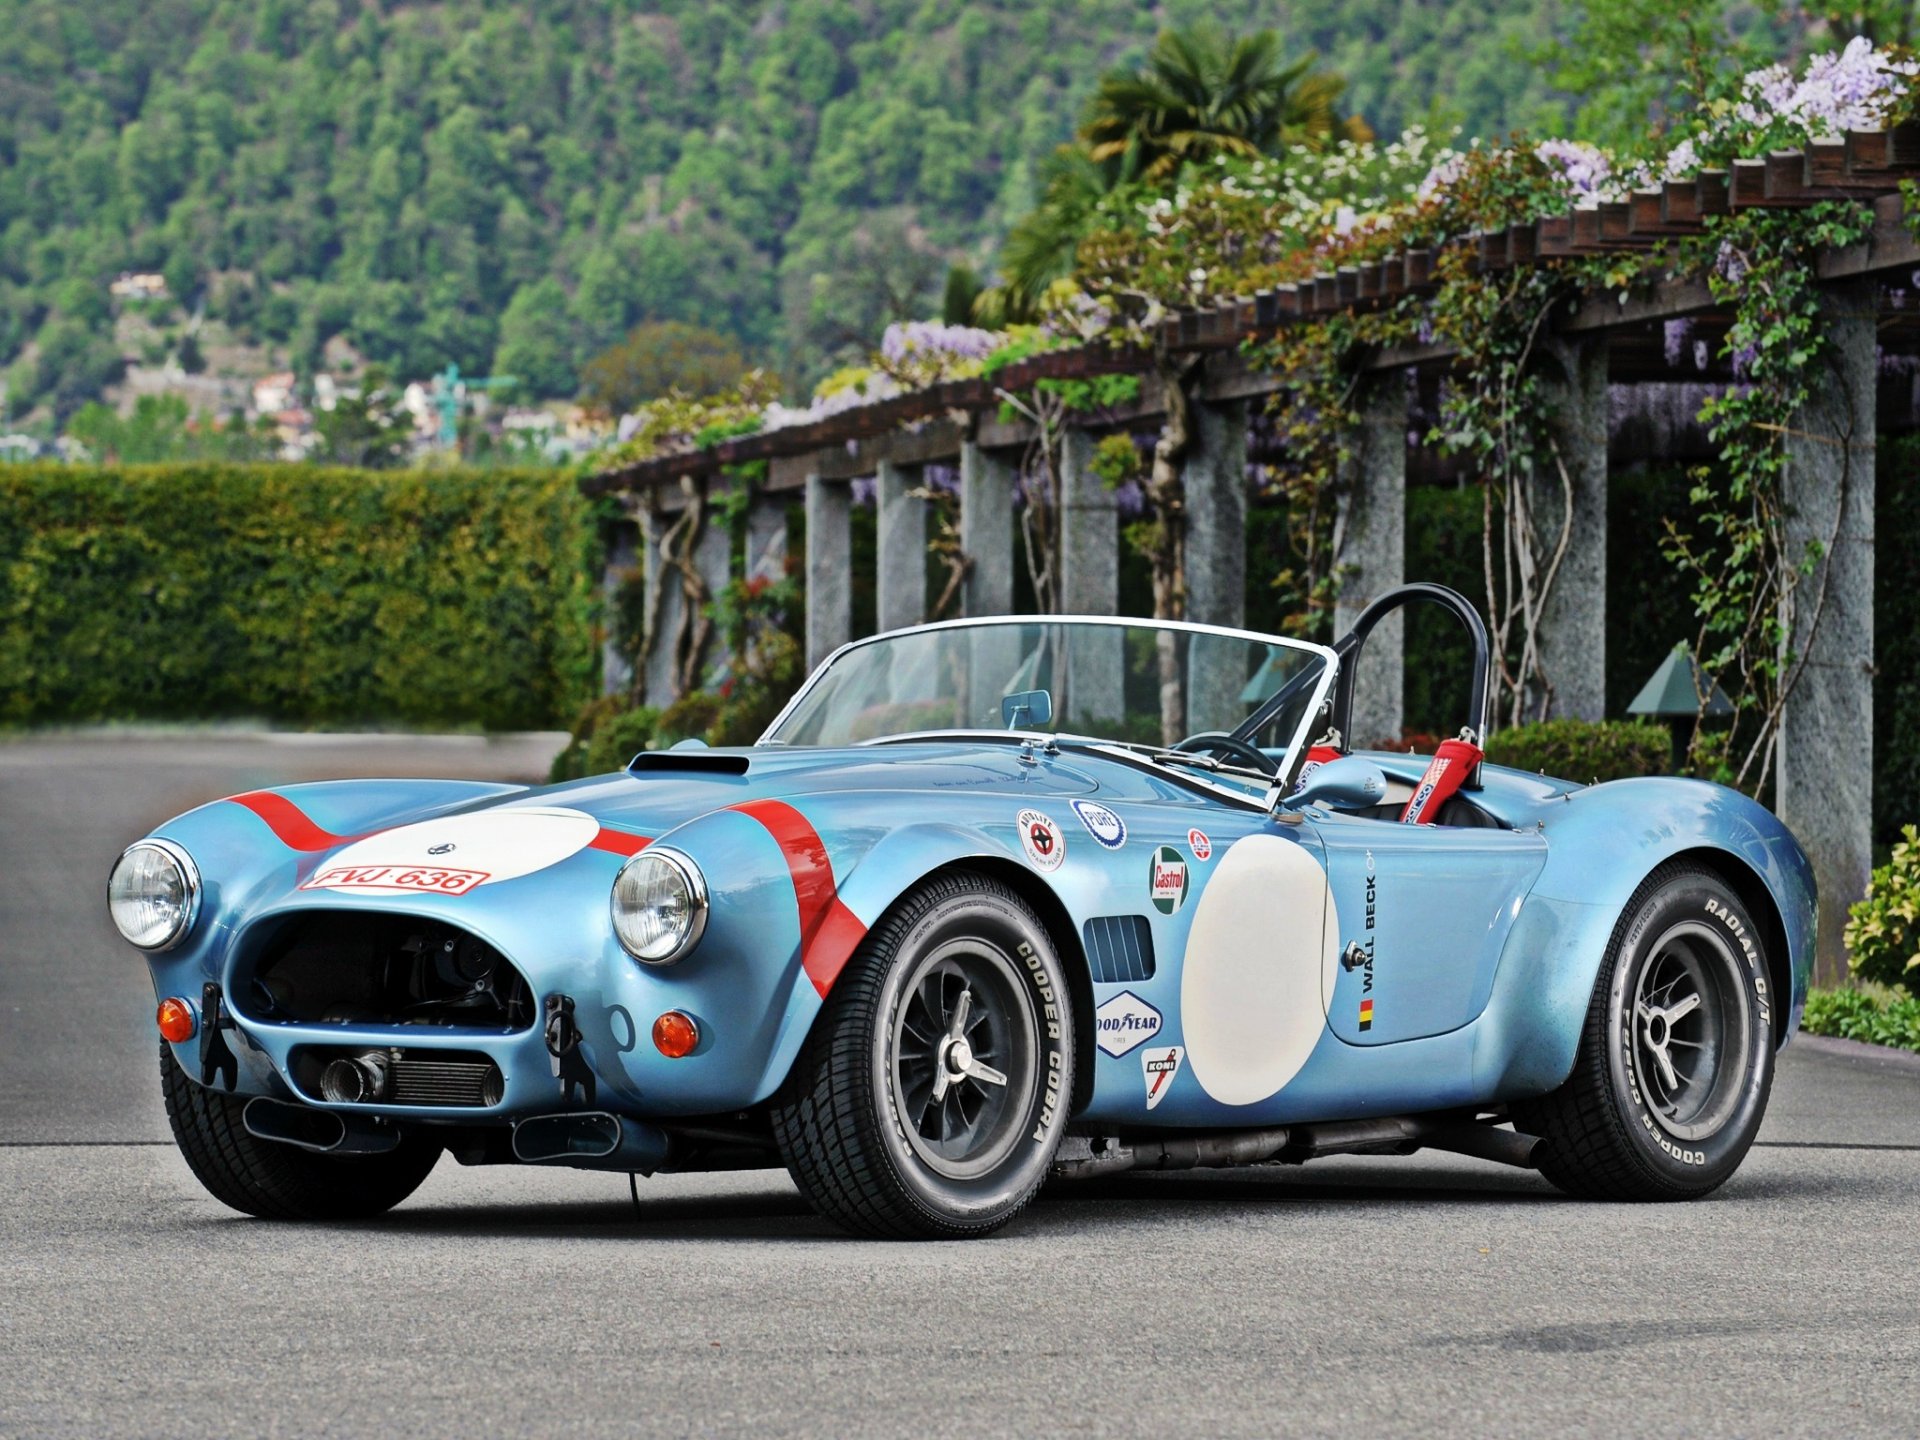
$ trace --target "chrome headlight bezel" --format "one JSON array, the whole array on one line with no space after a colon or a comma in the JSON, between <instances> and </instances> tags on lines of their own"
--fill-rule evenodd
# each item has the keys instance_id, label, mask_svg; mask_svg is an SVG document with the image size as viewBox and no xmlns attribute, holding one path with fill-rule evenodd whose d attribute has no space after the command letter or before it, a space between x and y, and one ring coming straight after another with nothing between
<instances>
[{"instance_id":1,"label":"chrome headlight bezel","mask_svg":"<svg viewBox=\"0 0 1920 1440\"><path fill-rule=\"evenodd\" d=\"M609 894L609 913L613 931L623 950L637 962L654 968L676 964L694 949L703 935L710 909L709 892L702 870L691 857L670 847L650 846L628 859L619 870ZM622 923L622 890L642 864L650 867L664 865L686 895L686 918L669 948L662 949L657 945L634 945ZM653 949L659 953L642 953Z\"/></svg>"},{"instance_id":2,"label":"chrome headlight bezel","mask_svg":"<svg viewBox=\"0 0 1920 1440\"><path fill-rule=\"evenodd\" d=\"M174 842L157 838L146 838L128 846L117 859L109 875L108 892L109 917L124 940L147 953L162 953L178 946L193 930L201 903L202 889L201 878L193 860L186 850ZM124 866L135 853L143 850L157 852L165 857L179 872L184 893L179 918L163 940L154 944L144 944L127 933L114 911L114 885Z\"/></svg>"}]
</instances>

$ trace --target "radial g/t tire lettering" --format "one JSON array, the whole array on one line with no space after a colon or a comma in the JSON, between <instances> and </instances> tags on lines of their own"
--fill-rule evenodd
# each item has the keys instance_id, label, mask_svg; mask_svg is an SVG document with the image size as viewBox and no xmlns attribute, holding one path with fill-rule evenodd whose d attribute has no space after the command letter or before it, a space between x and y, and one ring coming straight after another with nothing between
<instances>
[{"instance_id":1,"label":"radial g/t tire lettering","mask_svg":"<svg viewBox=\"0 0 1920 1440\"><path fill-rule=\"evenodd\" d=\"M364 1156L331 1156L256 1137L245 1129L241 1117L248 1097L227 1094L195 1084L179 1067L166 1043L160 1043L160 1058L164 1106L180 1153L203 1187L216 1199L234 1209L260 1218L322 1221L371 1218L399 1204L423 1182L441 1154L441 1147L409 1134L393 1152Z\"/></svg>"},{"instance_id":2,"label":"radial g/t tire lettering","mask_svg":"<svg viewBox=\"0 0 1920 1440\"><path fill-rule=\"evenodd\" d=\"M1713 1191L1738 1169L1761 1125L1774 1071L1773 996L1760 931L1735 892L1717 873L1696 863L1670 862L1647 876L1624 909L1600 969L1572 1074L1557 1090L1511 1107L1517 1129L1542 1137L1535 1158L1543 1174L1563 1191L1584 1198L1638 1201L1693 1199Z\"/></svg>"},{"instance_id":3,"label":"radial g/t tire lettering","mask_svg":"<svg viewBox=\"0 0 1920 1440\"><path fill-rule=\"evenodd\" d=\"M820 1212L854 1233L890 1238L973 1238L992 1233L1021 1213L1045 1180L1066 1124L1075 1058L1071 1003L1060 961L1039 917L1010 887L986 875L951 871L932 878L897 904L870 932L840 977L771 1112L775 1137L796 1183Z\"/></svg>"}]
</instances>

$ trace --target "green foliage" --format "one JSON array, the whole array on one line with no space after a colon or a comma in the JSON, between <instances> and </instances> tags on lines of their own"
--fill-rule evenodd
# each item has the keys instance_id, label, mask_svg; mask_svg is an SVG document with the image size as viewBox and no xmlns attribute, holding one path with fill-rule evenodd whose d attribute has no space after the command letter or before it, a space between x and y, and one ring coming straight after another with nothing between
<instances>
[{"instance_id":1,"label":"green foliage","mask_svg":"<svg viewBox=\"0 0 1920 1440\"><path fill-rule=\"evenodd\" d=\"M176 395L143 395L126 418L96 401L83 406L68 424L67 436L84 446L89 455L104 463L140 464L209 459L241 462L267 459L278 444L268 426L252 430L238 414L225 426L194 421L184 398Z\"/></svg>"},{"instance_id":2,"label":"green foliage","mask_svg":"<svg viewBox=\"0 0 1920 1440\"><path fill-rule=\"evenodd\" d=\"M677 321L646 322L633 328L619 344L591 359L583 369L581 393L586 403L609 415L623 415L645 403L675 393L694 398L715 396L737 385L748 368L744 354L736 340L706 328Z\"/></svg>"},{"instance_id":3,"label":"green foliage","mask_svg":"<svg viewBox=\"0 0 1920 1440\"><path fill-rule=\"evenodd\" d=\"M580 705L595 669L590 575L592 528L572 477L549 471L360 472L300 467L202 466L105 468L0 466L0 723L29 724L131 719L257 717L285 724L331 726L373 723L511 729L550 726Z\"/></svg>"},{"instance_id":4,"label":"green foliage","mask_svg":"<svg viewBox=\"0 0 1920 1440\"><path fill-rule=\"evenodd\" d=\"M1694 769L1755 793L1767 784L1782 707L1801 658L1791 650L1783 604L1803 583L1814 582L1824 551L1816 540L1791 548L1782 486L1788 418L1803 412L1828 356L1812 259L1819 249L1853 244L1870 232L1874 212L1861 204L1827 202L1796 212L1749 209L1711 220L1705 240L1714 256L1708 280L1715 299L1733 308L1734 318L1723 347L1746 381L1708 399L1699 415L1719 451L1716 465L1698 469L1693 497L1700 533L1670 525L1665 553L1691 578L1699 632L1692 651L1732 698L1742 721L1733 732L1706 729L1703 702L1692 745Z\"/></svg>"},{"instance_id":5,"label":"green foliage","mask_svg":"<svg viewBox=\"0 0 1920 1440\"><path fill-rule=\"evenodd\" d=\"M1844 935L1851 971L1862 979L1882 984L1904 986L1920 998L1920 834L1912 823L1902 827L1902 839L1893 845L1887 863L1873 869L1866 896L1851 907Z\"/></svg>"},{"instance_id":6,"label":"green foliage","mask_svg":"<svg viewBox=\"0 0 1920 1440\"><path fill-rule=\"evenodd\" d=\"M411 418L400 408L399 399L380 367L370 367L357 385L342 390L331 410L322 410L314 417L314 428L320 443L315 458L336 465L361 468L389 468L404 461L414 432Z\"/></svg>"},{"instance_id":7,"label":"green foliage","mask_svg":"<svg viewBox=\"0 0 1920 1440\"><path fill-rule=\"evenodd\" d=\"M1672 738L1665 726L1643 721L1591 721L1560 719L1531 723L1495 731L1486 743L1486 757L1490 763L1582 783L1671 773Z\"/></svg>"},{"instance_id":8,"label":"green foliage","mask_svg":"<svg viewBox=\"0 0 1920 1440\"><path fill-rule=\"evenodd\" d=\"M1847 1039L1920 1052L1920 998L1909 996L1882 998L1864 990L1815 988L1809 991L1800 1026L1805 1033Z\"/></svg>"}]
</instances>

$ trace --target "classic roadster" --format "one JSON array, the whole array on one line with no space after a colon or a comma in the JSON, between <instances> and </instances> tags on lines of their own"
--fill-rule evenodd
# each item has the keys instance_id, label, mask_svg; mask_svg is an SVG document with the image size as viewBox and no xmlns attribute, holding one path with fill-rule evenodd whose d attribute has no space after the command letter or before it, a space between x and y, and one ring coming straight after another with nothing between
<instances>
[{"instance_id":1,"label":"classic roadster","mask_svg":"<svg viewBox=\"0 0 1920 1440\"><path fill-rule=\"evenodd\" d=\"M1585 786L1485 764L1487 636L1474 607L1441 586L1408 586L1380 599L1335 647L1200 625L1100 618L1012 617L925 625L848 644L822 664L753 747L642 752L620 773L544 788L397 779L299 785L235 795L171 820L122 854L109 882L112 919L153 970L165 1104L181 1154L214 1197L253 1216L335 1219L379 1214L412 1193L439 1159L660 1172L784 1165L817 1209L852 1231L889 1237L977 1237L1007 1224L1050 1178L1435 1149L1534 1168L1575 1196L1646 1201L1705 1195L1735 1171L1761 1124L1777 1051L1796 1026L1812 954L1816 898L1808 859L1776 817L1736 792L1694 780L1647 778ZM1469 714L1433 756L1348 750L1356 665L1379 618L1415 599L1454 613L1473 647Z\"/></svg>"}]
</instances>

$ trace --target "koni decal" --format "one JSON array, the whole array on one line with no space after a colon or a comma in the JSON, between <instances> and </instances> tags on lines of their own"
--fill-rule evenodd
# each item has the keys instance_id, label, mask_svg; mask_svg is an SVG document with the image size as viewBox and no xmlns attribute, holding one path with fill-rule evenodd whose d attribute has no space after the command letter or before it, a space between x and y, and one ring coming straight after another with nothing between
<instances>
[{"instance_id":1,"label":"koni decal","mask_svg":"<svg viewBox=\"0 0 1920 1440\"><path fill-rule=\"evenodd\" d=\"M1146 1095L1146 1108L1150 1111L1156 1108L1164 1099L1180 1069L1185 1051L1181 1046L1167 1046L1147 1050L1142 1053L1142 1066Z\"/></svg>"}]
</instances>

